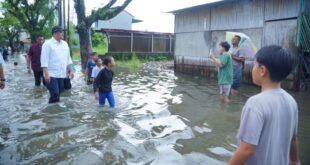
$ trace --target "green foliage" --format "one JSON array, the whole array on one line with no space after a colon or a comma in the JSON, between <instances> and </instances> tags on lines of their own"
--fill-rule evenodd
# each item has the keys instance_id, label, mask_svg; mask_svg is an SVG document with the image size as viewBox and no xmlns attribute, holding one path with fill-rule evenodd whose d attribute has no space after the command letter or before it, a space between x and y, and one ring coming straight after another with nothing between
<instances>
[{"instance_id":1,"label":"green foliage","mask_svg":"<svg viewBox=\"0 0 310 165\"><path fill-rule=\"evenodd\" d=\"M76 46L74 47L78 46L78 42L76 37L75 34L75 27L73 23L71 21L69 26L70 36L70 42L71 46Z\"/></svg>"},{"instance_id":2,"label":"green foliage","mask_svg":"<svg viewBox=\"0 0 310 165\"><path fill-rule=\"evenodd\" d=\"M91 37L92 39L93 51L98 53L99 54L103 55L103 54L107 53L107 40L106 36L99 32L92 32L92 36Z\"/></svg>"},{"instance_id":3,"label":"green foliage","mask_svg":"<svg viewBox=\"0 0 310 165\"><path fill-rule=\"evenodd\" d=\"M80 54L80 50L78 49L72 49L72 60L75 61L80 61L81 59Z\"/></svg>"},{"instance_id":4,"label":"green foliage","mask_svg":"<svg viewBox=\"0 0 310 165\"><path fill-rule=\"evenodd\" d=\"M93 51L98 53L99 55L103 55L107 53L107 47L105 45L101 45L97 47L93 47Z\"/></svg>"},{"instance_id":5,"label":"green foliage","mask_svg":"<svg viewBox=\"0 0 310 165\"><path fill-rule=\"evenodd\" d=\"M107 42L106 43L106 38L103 34L99 32L98 34L98 32L94 32L93 34L92 32L92 45L95 47L99 47L106 44Z\"/></svg>"},{"instance_id":6,"label":"green foliage","mask_svg":"<svg viewBox=\"0 0 310 165\"><path fill-rule=\"evenodd\" d=\"M42 35L47 38L51 36L51 29L55 22L55 7L52 0L34 0L34 2L30 4L27 0L5 0L2 2L3 10L16 18L20 23L23 29L29 33L31 37L32 41L34 41L36 36L41 35Z\"/></svg>"},{"instance_id":7,"label":"green foliage","mask_svg":"<svg viewBox=\"0 0 310 165\"><path fill-rule=\"evenodd\" d=\"M9 44L13 51L15 51L15 45L14 43L20 32L21 26L20 22L13 16L6 12L7 13L3 13L4 17L2 18L0 18L0 30L2 34L1 35L2 40L1 42L2 44L0 45L5 45L5 40L6 38L9 42Z\"/></svg>"},{"instance_id":8,"label":"green foliage","mask_svg":"<svg viewBox=\"0 0 310 165\"><path fill-rule=\"evenodd\" d=\"M6 44L6 41L7 35L4 31L0 30L0 47ZM0 24L0 26L1 26L1 25Z\"/></svg>"}]
</instances>

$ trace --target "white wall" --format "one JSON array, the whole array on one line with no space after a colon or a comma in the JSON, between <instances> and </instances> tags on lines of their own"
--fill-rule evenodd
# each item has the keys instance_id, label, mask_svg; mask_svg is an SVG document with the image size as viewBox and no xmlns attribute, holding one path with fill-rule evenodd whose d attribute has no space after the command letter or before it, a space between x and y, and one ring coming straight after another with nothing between
<instances>
[{"instance_id":1,"label":"white wall","mask_svg":"<svg viewBox=\"0 0 310 165\"><path fill-rule=\"evenodd\" d=\"M109 20L103 21L99 21L95 23L95 29L98 30L103 29L101 28L114 29L131 30L132 30L132 22L133 18L132 15L131 15L125 11L122 11L122 12L113 18Z\"/></svg>"}]
</instances>

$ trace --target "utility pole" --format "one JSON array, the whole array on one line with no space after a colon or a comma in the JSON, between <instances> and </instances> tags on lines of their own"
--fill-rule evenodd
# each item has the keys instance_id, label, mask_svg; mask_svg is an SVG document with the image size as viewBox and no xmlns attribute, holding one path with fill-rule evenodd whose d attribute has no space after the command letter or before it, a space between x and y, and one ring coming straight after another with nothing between
<instances>
[{"instance_id":1,"label":"utility pole","mask_svg":"<svg viewBox=\"0 0 310 165\"><path fill-rule=\"evenodd\" d=\"M57 2L58 18L58 26L62 27L64 30L63 35L64 33L64 39L67 40L67 36L66 23L66 3L65 1L67 0L56 0L59 2ZM68 0L68 4L69 2L71 0ZM69 9L68 12L69 14Z\"/></svg>"},{"instance_id":2,"label":"utility pole","mask_svg":"<svg viewBox=\"0 0 310 165\"><path fill-rule=\"evenodd\" d=\"M68 10L67 21L67 41L70 46L71 46L70 43L70 0L68 0L68 7L67 12Z\"/></svg>"},{"instance_id":3,"label":"utility pole","mask_svg":"<svg viewBox=\"0 0 310 165\"><path fill-rule=\"evenodd\" d=\"M58 26L62 27L62 0L58 0L57 6L58 14Z\"/></svg>"},{"instance_id":4,"label":"utility pole","mask_svg":"<svg viewBox=\"0 0 310 165\"><path fill-rule=\"evenodd\" d=\"M64 36L64 40L68 39L67 38L66 22L66 5L65 1L67 0L62 0L63 4L62 3L63 11L62 15L63 17L62 27L64 30L63 34Z\"/></svg>"}]
</instances>

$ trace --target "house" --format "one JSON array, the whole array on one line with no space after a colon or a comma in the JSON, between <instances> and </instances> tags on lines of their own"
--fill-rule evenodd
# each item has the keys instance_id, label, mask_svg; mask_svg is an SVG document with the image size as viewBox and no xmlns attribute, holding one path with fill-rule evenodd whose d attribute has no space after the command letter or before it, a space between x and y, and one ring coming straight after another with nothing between
<instances>
[{"instance_id":1,"label":"house","mask_svg":"<svg viewBox=\"0 0 310 165\"><path fill-rule=\"evenodd\" d=\"M309 35L310 29L299 25L302 25L303 20L309 20L310 8L310 1L306 0L224 0L218 2L210 3L183 9L172 11L175 16L175 49L174 53L175 59L175 71L177 72L215 77L217 72L211 61L208 58L210 49L215 50L221 41L225 40L226 31L241 32L251 37L252 40L258 49L264 46L274 44L281 45L287 48L297 57L303 57L310 47L309 40L306 35ZM296 65L297 70L290 75L283 86L290 89L299 87L302 76L302 66ZM251 72L253 62L247 61L244 71L244 82L252 83ZM310 25L305 22L304 25Z\"/></svg>"},{"instance_id":2,"label":"house","mask_svg":"<svg viewBox=\"0 0 310 165\"><path fill-rule=\"evenodd\" d=\"M109 20L100 20L96 22L95 23L94 28L95 30L106 29L115 29L128 30L132 30L132 24L141 22L143 21L134 18L134 16L125 10L123 11L113 18Z\"/></svg>"}]
</instances>

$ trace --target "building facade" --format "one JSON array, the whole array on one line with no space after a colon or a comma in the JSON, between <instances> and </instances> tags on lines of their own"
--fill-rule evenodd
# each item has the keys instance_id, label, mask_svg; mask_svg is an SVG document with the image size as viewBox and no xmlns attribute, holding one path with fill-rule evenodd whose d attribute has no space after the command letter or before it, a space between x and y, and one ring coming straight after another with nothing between
<instances>
[{"instance_id":1,"label":"building facade","mask_svg":"<svg viewBox=\"0 0 310 165\"><path fill-rule=\"evenodd\" d=\"M298 20L301 9L301 0L223 0L223 1L177 10L172 12L175 16L175 68L176 72L200 75L204 75L210 77L216 77L216 70L212 63L208 58L210 49L217 50L220 42L225 40L226 31L241 32L251 37L252 40L258 49L264 46L273 44L280 45L290 50L293 54L297 56L299 51L296 45L298 26ZM247 61L245 66L243 79L245 82L252 83L251 71L253 63L252 61ZM290 89L296 87L295 76L293 72L288 78L284 86ZM303 1L307 13L310 5L310 1Z\"/></svg>"},{"instance_id":2,"label":"building facade","mask_svg":"<svg viewBox=\"0 0 310 165\"><path fill-rule=\"evenodd\" d=\"M128 12L124 10L125 11L123 11L113 18L109 20L100 20L96 22L95 21L94 27L96 30L105 29L113 29L128 30L132 30L132 24L135 23L141 22L141 20L139 20L135 19L133 15Z\"/></svg>"}]
</instances>

